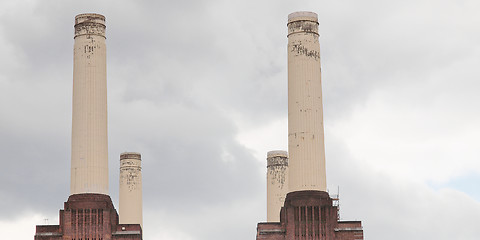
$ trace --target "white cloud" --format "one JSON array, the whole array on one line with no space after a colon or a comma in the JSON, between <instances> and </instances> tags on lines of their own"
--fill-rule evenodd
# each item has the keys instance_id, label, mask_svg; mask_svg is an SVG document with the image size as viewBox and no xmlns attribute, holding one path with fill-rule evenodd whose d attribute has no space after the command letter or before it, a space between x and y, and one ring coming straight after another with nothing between
<instances>
[{"instance_id":1,"label":"white cloud","mask_svg":"<svg viewBox=\"0 0 480 240\"><path fill-rule=\"evenodd\" d=\"M254 155L256 159L266 165L266 156L268 151L279 150L288 151L288 142L287 138L288 126L288 121L286 117L282 119L277 119L264 125L246 126L239 126L239 133L236 138L239 142L251 151ZM238 124L245 124L244 122Z\"/></svg>"},{"instance_id":2,"label":"white cloud","mask_svg":"<svg viewBox=\"0 0 480 240\"><path fill-rule=\"evenodd\" d=\"M58 224L58 217L50 216L47 217L38 213L24 213L20 216L17 216L9 220L4 220L0 219L0 232L2 232L2 238L7 239L32 239L35 234L35 225L54 224Z\"/></svg>"}]
</instances>

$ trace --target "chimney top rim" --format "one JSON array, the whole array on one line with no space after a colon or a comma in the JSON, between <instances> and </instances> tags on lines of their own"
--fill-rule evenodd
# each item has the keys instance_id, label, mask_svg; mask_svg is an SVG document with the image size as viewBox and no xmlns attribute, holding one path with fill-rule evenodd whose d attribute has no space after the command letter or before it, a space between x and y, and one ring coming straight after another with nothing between
<instances>
[{"instance_id":1,"label":"chimney top rim","mask_svg":"<svg viewBox=\"0 0 480 240\"><path fill-rule=\"evenodd\" d=\"M77 14L75 17L75 19L83 17L89 17L87 16L93 17L105 19L105 16L101 14L95 13L80 13L82 14Z\"/></svg>"},{"instance_id":2,"label":"chimney top rim","mask_svg":"<svg viewBox=\"0 0 480 240\"><path fill-rule=\"evenodd\" d=\"M283 150L275 150L267 152L267 158L275 157L278 156L283 157L287 157L288 159L288 152Z\"/></svg>"},{"instance_id":3,"label":"chimney top rim","mask_svg":"<svg viewBox=\"0 0 480 240\"><path fill-rule=\"evenodd\" d=\"M103 24L101 25L105 25L105 23L106 19L104 15L99 14L95 13L83 13L75 16L75 25L85 23L89 23L93 22Z\"/></svg>"},{"instance_id":4,"label":"chimney top rim","mask_svg":"<svg viewBox=\"0 0 480 240\"><path fill-rule=\"evenodd\" d=\"M288 16L288 22L303 21L301 20L308 21L318 22L318 17L317 13L308 11L299 11L291 13Z\"/></svg>"},{"instance_id":5,"label":"chimney top rim","mask_svg":"<svg viewBox=\"0 0 480 240\"><path fill-rule=\"evenodd\" d=\"M124 152L120 154L120 160L127 159L137 159L141 160L141 154L137 152Z\"/></svg>"}]
</instances>

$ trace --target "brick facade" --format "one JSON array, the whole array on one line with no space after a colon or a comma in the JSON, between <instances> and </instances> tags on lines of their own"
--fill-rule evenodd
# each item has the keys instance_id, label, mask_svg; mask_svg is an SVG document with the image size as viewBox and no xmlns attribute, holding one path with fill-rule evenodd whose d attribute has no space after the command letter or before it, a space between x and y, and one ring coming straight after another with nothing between
<instances>
[{"instance_id":1,"label":"brick facade","mask_svg":"<svg viewBox=\"0 0 480 240\"><path fill-rule=\"evenodd\" d=\"M59 225L37 225L34 240L115 240L119 239L126 240L142 240L142 231L139 224L119 224L118 214L112 203L111 199L108 195L100 194L75 194L70 196L64 204L64 209L59 212Z\"/></svg>"},{"instance_id":2,"label":"brick facade","mask_svg":"<svg viewBox=\"0 0 480 240\"><path fill-rule=\"evenodd\" d=\"M328 193L321 191L298 191L287 194L284 205L280 212L280 222L259 223L257 226L257 240L297 240L301 239L322 240L363 240L363 231L360 221L338 221L338 207L333 205L333 202Z\"/></svg>"}]
</instances>

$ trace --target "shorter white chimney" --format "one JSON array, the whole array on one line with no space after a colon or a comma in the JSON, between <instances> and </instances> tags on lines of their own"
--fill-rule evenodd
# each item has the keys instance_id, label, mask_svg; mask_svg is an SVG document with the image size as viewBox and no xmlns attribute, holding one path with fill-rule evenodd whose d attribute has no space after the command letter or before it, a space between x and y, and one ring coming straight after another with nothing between
<instances>
[{"instance_id":1,"label":"shorter white chimney","mask_svg":"<svg viewBox=\"0 0 480 240\"><path fill-rule=\"evenodd\" d=\"M271 151L267 153L267 222L280 222L280 211L283 206L288 189L288 153L285 151Z\"/></svg>"},{"instance_id":2,"label":"shorter white chimney","mask_svg":"<svg viewBox=\"0 0 480 240\"><path fill-rule=\"evenodd\" d=\"M142 185L141 162L141 154L134 152L125 152L120 155L120 170L119 211L119 220L120 224L140 224L143 230L142 203Z\"/></svg>"}]
</instances>

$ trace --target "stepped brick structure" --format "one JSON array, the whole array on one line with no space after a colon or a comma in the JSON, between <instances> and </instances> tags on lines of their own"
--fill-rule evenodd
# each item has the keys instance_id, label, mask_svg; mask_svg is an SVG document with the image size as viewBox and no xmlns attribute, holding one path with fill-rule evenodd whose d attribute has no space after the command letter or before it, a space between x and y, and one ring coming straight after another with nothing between
<instances>
[{"instance_id":1,"label":"stepped brick structure","mask_svg":"<svg viewBox=\"0 0 480 240\"><path fill-rule=\"evenodd\" d=\"M318 19L317 14L310 12L296 12L288 15L288 143L289 153L288 166L288 191L283 206L278 213L279 222L270 221L272 212L268 212L267 222L257 224L257 240L363 240L363 229L360 221L338 221L338 206L333 204L333 200L326 191L326 180L323 113L321 78L320 49L318 30ZM270 210L277 207L273 205L266 207ZM271 197L268 191L267 200Z\"/></svg>"},{"instance_id":2,"label":"stepped brick structure","mask_svg":"<svg viewBox=\"0 0 480 240\"><path fill-rule=\"evenodd\" d=\"M321 240L363 240L363 229L360 221L338 221L338 207L333 205L333 202L328 193L321 191L297 191L288 193L283 207L280 212L280 222L272 222L258 223L256 240L298 240L302 239Z\"/></svg>"},{"instance_id":3,"label":"stepped brick structure","mask_svg":"<svg viewBox=\"0 0 480 240\"><path fill-rule=\"evenodd\" d=\"M139 224L119 224L119 220L118 215L109 196L102 194L76 194L70 196L64 204L64 210L60 210L59 218L60 220L60 225L37 225L34 240L115 240L119 239L126 240L138 240L142 239L142 232Z\"/></svg>"}]
</instances>

